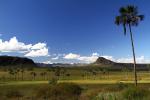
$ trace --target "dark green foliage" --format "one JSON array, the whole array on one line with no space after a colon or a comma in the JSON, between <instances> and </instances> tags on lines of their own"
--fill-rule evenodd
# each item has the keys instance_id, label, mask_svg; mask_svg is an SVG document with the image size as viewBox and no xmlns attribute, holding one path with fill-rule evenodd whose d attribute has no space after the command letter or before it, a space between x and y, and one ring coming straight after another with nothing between
<instances>
[{"instance_id":1,"label":"dark green foliage","mask_svg":"<svg viewBox=\"0 0 150 100\"><path fill-rule=\"evenodd\" d=\"M148 90L135 87L130 87L126 89L125 89L123 93L122 94L123 99L130 100L147 100L146 97L148 96L149 92Z\"/></svg>"},{"instance_id":2,"label":"dark green foliage","mask_svg":"<svg viewBox=\"0 0 150 100\"><path fill-rule=\"evenodd\" d=\"M37 93L37 96L35 97L40 98L50 98L50 100L78 100L79 97L81 93L81 89L82 90L78 85L74 84L55 84L57 85L53 85L48 88L49 87L44 87L39 89Z\"/></svg>"},{"instance_id":3,"label":"dark green foliage","mask_svg":"<svg viewBox=\"0 0 150 100\"><path fill-rule=\"evenodd\" d=\"M119 90L124 90L122 89L128 88L128 85L124 83L120 82L116 84L116 88Z\"/></svg>"},{"instance_id":4,"label":"dark green foliage","mask_svg":"<svg viewBox=\"0 0 150 100\"><path fill-rule=\"evenodd\" d=\"M58 66L56 66L55 70L55 74L58 78L60 76L61 72L61 68Z\"/></svg>"},{"instance_id":5,"label":"dark green foliage","mask_svg":"<svg viewBox=\"0 0 150 100\"><path fill-rule=\"evenodd\" d=\"M56 85L58 80L57 78L52 78L49 82L49 84Z\"/></svg>"},{"instance_id":6,"label":"dark green foliage","mask_svg":"<svg viewBox=\"0 0 150 100\"><path fill-rule=\"evenodd\" d=\"M125 7L121 7L119 10L120 15L118 16L116 16L115 20L115 24L119 25L122 24L123 26L125 36L126 34L126 26L128 25L137 26L139 22L143 20L144 19L144 15L138 15L138 10L136 6L132 5L129 5Z\"/></svg>"},{"instance_id":7,"label":"dark green foliage","mask_svg":"<svg viewBox=\"0 0 150 100\"><path fill-rule=\"evenodd\" d=\"M9 90L8 92L7 90L6 97L9 98L18 98L18 99L22 97L23 97L23 95L20 91L16 90Z\"/></svg>"}]
</instances>

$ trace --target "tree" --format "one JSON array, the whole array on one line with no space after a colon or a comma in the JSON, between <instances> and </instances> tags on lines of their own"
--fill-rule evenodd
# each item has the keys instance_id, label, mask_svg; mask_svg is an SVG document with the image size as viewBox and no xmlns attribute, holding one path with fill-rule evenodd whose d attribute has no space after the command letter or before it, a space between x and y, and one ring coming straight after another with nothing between
<instances>
[{"instance_id":1,"label":"tree","mask_svg":"<svg viewBox=\"0 0 150 100\"><path fill-rule=\"evenodd\" d=\"M21 68L20 73L21 71L21 79L24 80L24 75L25 71L24 68Z\"/></svg>"},{"instance_id":2,"label":"tree","mask_svg":"<svg viewBox=\"0 0 150 100\"><path fill-rule=\"evenodd\" d=\"M56 66L55 71L55 76L59 79L61 72L61 68L58 66Z\"/></svg>"},{"instance_id":3,"label":"tree","mask_svg":"<svg viewBox=\"0 0 150 100\"><path fill-rule=\"evenodd\" d=\"M133 36L131 26L137 26L139 22L143 20L144 19L144 15L140 15L138 14L138 10L136 6L130 5L129 5L125 7L121 7L119 11L120 15L118 16L116 16L115 20L115 24L117 25L121 25L119 24L123 25L124 31L124 35L126 35L126 27L128 26L130 32L130 36L131 40L132 49L134 64L134 77L135 81L133 82L135 82L135 86L137 86L137 79L136 64L136 60L134 46Z\"/></svg>"},{"instance_id":4,"label":"tree","mask_svg":"<svg viewBox=\"0 0 150 100\"><path fill-rule=\"evenodd\" d=\"M11 80L11 76L15 76L13 75L15 74L13 69L10 68L8 71L8 72L10 76L10 80Z\"/></svg>"},{"instance_id":5,"label":"tree","mask_svg":"<svg viewBox=\"0 0 150 100\"><path fill-rule=\"evenodd\" d=\"M43 80L47 80L46 79L47 72L41 72L40 74L43 78Z\"/></svg>"},{"instance_id":6,"label":"tree","mask_svg":"<svg viewBox=\"0 0 150 100\"><path fill-rule=\"evenodd\" d=\"M35 80L36 75L37 76L36 72L32 72L30 73L32 77L32 80Z\"/></svg>"}]
</instances>

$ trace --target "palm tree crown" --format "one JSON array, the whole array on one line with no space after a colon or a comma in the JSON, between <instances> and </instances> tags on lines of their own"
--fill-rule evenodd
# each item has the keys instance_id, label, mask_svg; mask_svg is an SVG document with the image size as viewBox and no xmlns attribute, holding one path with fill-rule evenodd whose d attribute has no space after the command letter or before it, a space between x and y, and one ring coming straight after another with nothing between
<instances>
[{"instance_id":1,"label":"palm tree crown","mask_svg":"<svg viewBox=\"0 0 150 100\"><path fill-rule=\"evenodd\" d=\"M141 22L144 18L144 15L139 15L138 12L138 8L136 6L130 5L129 6L123 7L121 7L119 11L120 15L118 16L116 16L115 20L115 24L119 25L122 24L124 29L124 33L126 36L126 26L128 25L137 26L140 20Z\"/></svg>"}]
</instances>

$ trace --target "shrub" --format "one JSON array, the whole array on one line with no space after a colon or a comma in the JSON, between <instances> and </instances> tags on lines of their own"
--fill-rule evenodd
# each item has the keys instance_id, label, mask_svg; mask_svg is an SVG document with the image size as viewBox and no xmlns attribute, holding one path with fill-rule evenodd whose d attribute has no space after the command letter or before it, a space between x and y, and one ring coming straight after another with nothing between
<instances>
[{"instance_id":1,"label":"shrub","mask_svg":"<svg viewBox=\"0 0 150 100\"><path fill-rule=\"evenodd\" d=\"M35 97L47 99L50 98L50 100L78 100L79 95L80 97L81 91L82 90L78 85L74 84L66 84L65 83L61 84L52 85L49 87L44 87L39 89L37 93L37 96Z\"/></svg>"},{"instance_id":2,"label":"shrub","mask_svg":"<svg viewBox=\"0 0 150 100\"><path fill-rule=\"evenodd\" d=\"M120 82L116 84L116 87L118 90L122 90L128 87L128 85L121 82Z\"/></svg>"},{"instance_id":3,"label":"shrub","mask_svg":"<svg viewBox=\"0 0 150 100\"><path fill-rule=\"evenodd\" d=\"M6 92L6 97L9 98L18 98L18 99L22 97L23 97L23 95L20 91L16 90L10 90Z\"/></svg>"},{"instance_id":4,"label":"shrub","mask_svg":"<svg viewBox=\"0 0 150 100\"><path fill-rule=\"evenodd\" d=\"M49 87L45 86L44 87L40 87L37 91L36 96L38 98L48 98L48 95Z\"/></svg>"},{"instance_id":5,"label":"shrub","mask_svg":"<svg viewBox=\"0 0 150 100\"><path fill-rule=\"evenodd\" d=\"M122 94L122 97L126 100L144 100L147 98L145 97L149 97L148 96L149 91L147 90L142 89L135 87L130 87L126 89L125 89Z\"/></svg>"},{"instance_id":6,"label":"shrub","mask_svg":"<svg viewBox=\"0 0 150 100\"><path fill-rule=\"evenodd\" d=\"M95 97L91 100L118 100L117 97L118 94L116 93L101 93L99 94Z\"/></svg>"},{"instance_id":7,"label":"shrub","mask_svg":"<svg viewBox=\"0 0 150 100\"><path fill-rule=\"evenodd\" d=\"M81 89L78 85L74 84L59 84L52 86L48 94L49 94L49 97L53 100L78 100L78 98L81 93Z\"/></svg>"},{"instance_id":8,"label":"shrub","mask_svg":"<svg viewBox=\"0 0 150 100\"><path fill-rule=\"evenodd\" d=\"M49 84L56 85L58 80L57 78L52 78L49 82Z\"/></svg>"}]
</instances>

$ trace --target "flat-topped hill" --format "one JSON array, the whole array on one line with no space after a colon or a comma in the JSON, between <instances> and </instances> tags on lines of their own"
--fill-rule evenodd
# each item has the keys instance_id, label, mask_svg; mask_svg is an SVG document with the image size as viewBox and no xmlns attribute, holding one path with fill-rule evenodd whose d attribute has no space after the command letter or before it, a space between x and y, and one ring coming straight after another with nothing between
<instances>
[{"instance_id":1,"label":"flat-topped hill","mask_svg":"<svg viewBox=\"0 0 150 100\"><path fill-rule=\"evenodd\" d=\"M36 65L32 59L22 57L8 56L0 56L0 66L36 66Z\"/></svg>"}]
</instances>

